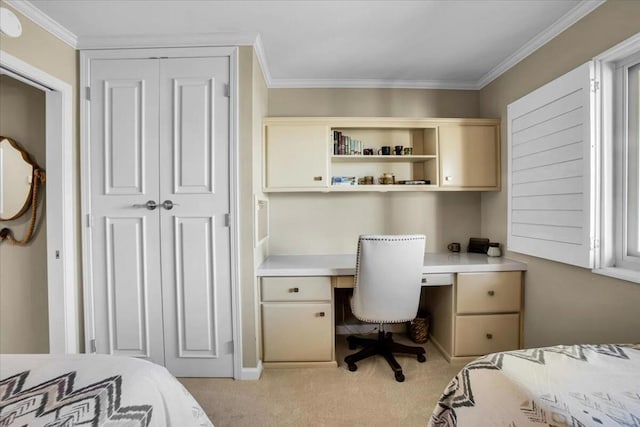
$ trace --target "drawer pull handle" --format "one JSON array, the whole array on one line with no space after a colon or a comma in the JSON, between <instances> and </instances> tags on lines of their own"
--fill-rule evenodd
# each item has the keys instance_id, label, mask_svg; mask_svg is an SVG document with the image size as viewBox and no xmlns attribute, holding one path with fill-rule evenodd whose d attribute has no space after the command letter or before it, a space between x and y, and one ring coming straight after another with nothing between
<instances>
[{"instance_id":1,"label":"drawer pull handle","mask_svg":"<svg viewBox=\"0 0 640 427\"><path fill-rule=\"evenodd\" d=\"M297 293L299 292L299 288L297 287L293 287L295 288L291 288L290 291L292 293Z\"/></svg>"},{"instance_id":2,"label":"drawer pull handle","mask_svg":"<svg viewBox=\"0 0 640 427\"><path fill-rule=\"evenodd\" d=\"M496 293L492 290L490 290L489 292L488 290L488 295L490 296L494 296L495 294Z\"/></svg>"},{"instance_id":3,"label":"drawer pull handle","mask_svg":"<svg viewBox=\"0 0 640 427\"><path fill-rule=\"evenodd\" d=\"M318 315L320 317L325 317L325 312L319 312Z\"/></svg>"},{"instance_id":4,"label":"drawer pull handle","mask_svg":"<svg viewBox=\"0 0 640 427\"><path fill-rule=\"evenodd\" d=\"M322 176L316 176L312 179L315 181L322 181Z\"/></svg>"},{"instance_id":5,"label":"drawer pull handle","mask_svg":"<svg viewBox=\"0 0 640 427\"><path fill-rule=\"evenodd\" d=\"M491 340L493 337L494 336L490 333L487 333L486 336L487 339Z\"/></svg>"}]
</instances>

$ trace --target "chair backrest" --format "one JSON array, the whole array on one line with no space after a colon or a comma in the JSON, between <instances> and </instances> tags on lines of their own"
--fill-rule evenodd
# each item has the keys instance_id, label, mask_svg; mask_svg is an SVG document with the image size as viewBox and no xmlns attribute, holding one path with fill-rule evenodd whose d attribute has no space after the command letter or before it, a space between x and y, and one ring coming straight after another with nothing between
<instances>
[{"instance_id":1,"label":"chair backrest","mask_svg":"<svg viewBox=\"0 0 640 427\"><path fill-rule=\"evenodd\" d=\"M419 305L425 243L425 235L364 235L359 237L354 291L351 301L352 313L359 319L363 321L381 323L395 323L409 321L415 318Z\"/></svg>"}]
</instances>

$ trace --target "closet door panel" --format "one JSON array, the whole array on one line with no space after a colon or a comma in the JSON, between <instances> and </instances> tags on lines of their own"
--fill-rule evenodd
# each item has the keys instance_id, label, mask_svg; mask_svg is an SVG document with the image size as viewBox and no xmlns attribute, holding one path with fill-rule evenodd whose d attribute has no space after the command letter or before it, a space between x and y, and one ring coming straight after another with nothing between
<instances>
[{"instance_id":1,"label":"closet door panel","mask_svg":"<svg viewBox=\"0 0 640 427\"><path fill-rule=\"evenodd\" d=\"M173 82L173 99L172 112L175 119L173 142L174 161L175 165L173 178L174 182L173 192L182 194L209 193L213 192L213 124L210 118L212 114L215 83L215 78L175 78Z\"/></svg>"},{"instance_id":2,"label":"closet door panel","mask_svg":"<svg viewBox=\"0 0 640 427\"><path fill-rule=\"evenodd\" d=\"M177 296L176 305L178 328L178 353L180 357L216 357L218 348L214 310L216 304L212 264L209 260L214 258L213 247L214 236L211 218L175 218L176 253L182 253L182 257L176 258L176 282Z\"/></svg>"},{"instance_id":3,"label":"closet door panel","mask_svg":"<svg viewBox=\"0 0 640 427\"><path fill-rule=\"evenodd\" d=\"M229 99L225 93L230 78L228 57L208 58L173 58L160 60L160 170L160 187L161 201L170 200L174 207L161 209L163 296L166 366L175 376L233 376L233 346L231 304L230 258L230 234L224 217L229 213Z\"/></svg>"},{"instance_id":4,"label":"closet door panel","mask_svg":"<svg viewBox=\"0 0 640 427\"><path fill-rule=\"evenodd\" d=\"M140 194L144 192L143 185L143 166L144 122L144 104L145 88L143 80L104 80L104 94L106 108L104 114L104 146L105 194Z\"/></svg>"},{"instance_id":5,"label":"closet door panel","mask_svg":"<svg viewBox=\"0 0 640 427\"><path fill-rule=\"evenodd\" d=\"M145 243L150 237L146 231L144 218L106 218L106 248L108 307L109 349L109 353L129 356L150 357L149 316L149 285L145 266L147 259L144 249Z\"/></svg>"},{"instance_id":6,"label":"closet door panel","mask_svg":"<svg viewBox=\"0 0 640 427\"><path fill-rule=\"evenodd\" d=\"M90 211L92 287L94 307L96 351L102 353L136 356L164 365L164 342L160 266L159 216L157 209L151 210L145 206L149 200L157 202L159 190L158 177L158 60L95 60L91 61L90 140L89 148L91 187Z\"/></svg>"}]
</instances>

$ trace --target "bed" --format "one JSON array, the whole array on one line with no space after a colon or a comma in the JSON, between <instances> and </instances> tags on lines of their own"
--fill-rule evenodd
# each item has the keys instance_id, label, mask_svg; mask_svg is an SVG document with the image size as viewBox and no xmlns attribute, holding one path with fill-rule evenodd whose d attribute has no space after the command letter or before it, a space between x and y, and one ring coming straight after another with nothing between
<instances>
[{"instance_id":1,"label":"bed","mask_svg":"<svg viewBox=\"0 0 640 427\"><path fill-rule=\"evenodd\" d=\"M213 426L200 406L183 386L163 367L140 359L103 355L0 355L0 427L19 426L67 427L76 426L124 426L128 427L149 426L185 427Z\"/></svg>"},{"instance_id":2,"label":"bed","mask_svg":"<svg viewBox=\"0 0 640 427\"><path fill-rule=\"evenodd\" d=\"M573 345L528 349L489 354L466 365L448 385L430 417L429 426L453 427L484 426L640 426L640 345Z\"/></svg>"}]
</instances>

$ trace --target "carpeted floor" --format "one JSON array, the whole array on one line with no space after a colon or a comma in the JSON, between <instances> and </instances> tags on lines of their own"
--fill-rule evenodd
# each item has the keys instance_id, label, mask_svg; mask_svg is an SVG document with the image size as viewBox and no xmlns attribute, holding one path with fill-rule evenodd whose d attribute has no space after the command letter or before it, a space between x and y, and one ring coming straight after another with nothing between
<instances>
[{"instance_id":1,"label":"carpeted floor","mask_svg":"<svg viewBox=\"0 0 640 427\"><path fill-rule=\"evenodd\" d=\"M429 342L425 346L427 353L427 362L419 364L414 357L398 355L397 359L402 366L406 379L403 383L396 382L392 371L382 357L370 358L359 363L357 372L349 372L342 359L350 352L343 336L337 336L336 351L339 364L338 368L265 369L259 381L236 381L228 379L183 378L179 379L193 395L207 413L216 427L243 426L424 426L445 386L464 364L449 364ZM398 336L398 342L413 343Z\"/></svg>"}]
</instances>

